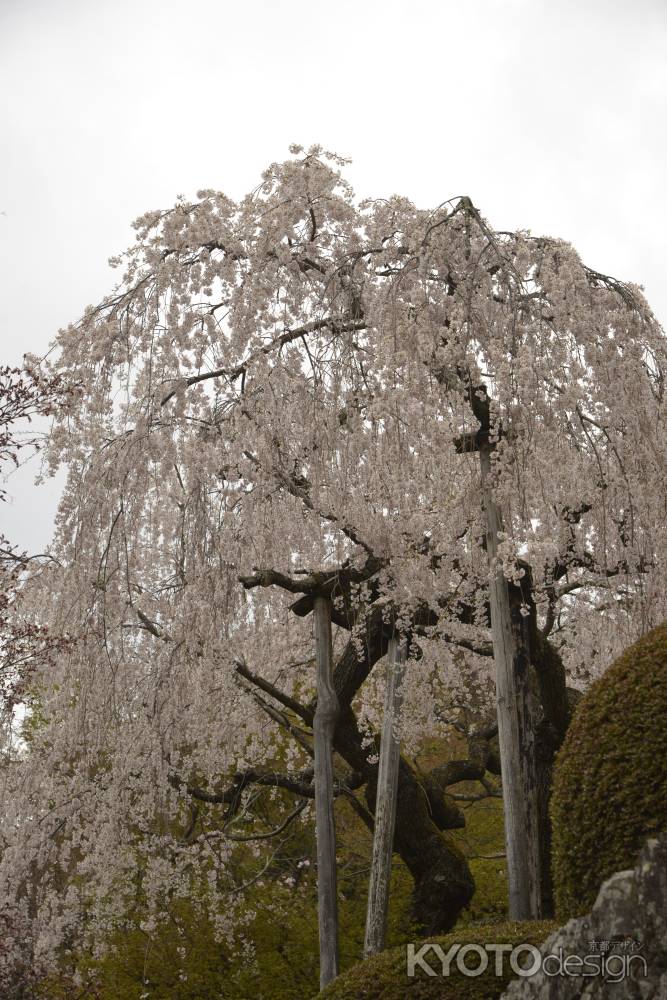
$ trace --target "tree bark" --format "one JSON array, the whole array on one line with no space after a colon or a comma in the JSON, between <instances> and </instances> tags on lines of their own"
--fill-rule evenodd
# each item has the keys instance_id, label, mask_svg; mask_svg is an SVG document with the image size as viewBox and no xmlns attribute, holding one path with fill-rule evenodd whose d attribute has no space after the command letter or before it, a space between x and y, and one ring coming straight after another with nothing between
<instances>
[{"instance_id":1,"label":"tree bark","mask_svg":"<svg viewBox=\"0 0 667 1000\"><path fill-rule=\"evenodd\" d=\"M491 569L490 590L491 621L496 678L497 715L502 779L510 920L540 919L542 912L542 885L540 839L540 782L538 773L536 735L539 718L539 700L531 668L530 617L522 614L520 594L517 600L517 588L510 588L501 570L497 567L498 533L502 528L501 514L490 489L490 446L485 440L479 447L483 498L486 518L486 549Z\"/></svg>"},{"instance_id":2,"label":"tree bark","mask_svg":"<svg viewBox=\"0 0 667 1000\"><path fill-rule=\"evenodd\" d=\"M313 721L314 743L314 768L318 883L318 914L320 957L320 988L322 989L338 975L338 933L336 847L334 809L333 737L339 712L339 703L333 684L331 623L331 604L328 598L316 596L314 608L314 629L316 652L317 686L317 705Z\"/></svg>"},{"instance_id":3,"label":"tree bark","mask_svg":"<svg viewBox=\"0 0 667 1000\"><path fill-rule=\"evenodd\" d=\"M424 783L409 762L402 755L399 759L397 802L394 842L394 849L402 858L414 880L412 903L413 918L423 934L443 933L453 927L461 911L472 899L475 887L467 860L444 830L465 825L461 814L453 815L453 810L448 811L446 821L440 826L438 813ZM351 707L343 706L335 734L335 748L341 756L366 781L365 798L370 814L375 815L378 775L378 765L368 759L377 752L377 745L366 746Z\"/></svg>"},{"instance_id":4,"label":"tree bark","mask_svg":"<svg viewBox=\"0 0 667 1000\"><path fill-rule=\"evenodd\" d=\"M381 740L375 815L375 826L365 934L364 957L368 957L384 948L389 897L397 799L400 752L400 741L396 733L402 700L401 686L403 678L406 653L405 645L393 637L389 643L383 725Z\"/></svg>"},{"instance_id":5,"label":"tree bark","mask_svg":"<svg viewBox=\"0 0 667 1000\"><path fill-rule=\"evenodd\" d=\"M531 599L530 611L532 659L540 694L541 718L537 731L538 823L538 835L540 854L542 917L553 917L554 909L553 889L551 874L551 844L552 836L549 806L555 757L562 744L571 717L572 707L569 699L564 665L558 653L537 629L534 603Z\"/></svg>"}]
</instances>

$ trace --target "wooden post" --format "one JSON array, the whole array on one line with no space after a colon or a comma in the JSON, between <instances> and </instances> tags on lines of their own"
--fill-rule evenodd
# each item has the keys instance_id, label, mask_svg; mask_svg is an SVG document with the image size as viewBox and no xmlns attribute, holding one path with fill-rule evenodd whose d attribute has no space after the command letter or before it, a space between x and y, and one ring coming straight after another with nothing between
<instances>
[{"instance_id":1,"label":"wooden post","mask_svg":"<svg viewBox=\"0 0 667 1000\"><path fill-rule=\"evenodd\" d=\"M483 500L486 517L486 545L488 560L493 569L490 582L490 610L496 678L497 712L504 812L506 854L509 892L509 916L511 920L540 919L542 910L539 835L539 789L536 754L537 695L531 683L530 654L527 620L523 618L516 600L511 604L508 582L495 563L498 549L498 533L502 528L501 513L493 498L488 479L491 467L489 443L483 442L479 446Z\"/></svg>"},{"instance_id":2,"label":"wooden post","mask_svg":"<svg viewBox=\"0 0 667 1000\"><path fill-rule=\"evenodd\" d=\"M395 636L389 643L384 710L376 799L372 865L369 885L364 950L364 958L384 949L390 885L400 759L400 742L396 733L402 700L401 684L403 677L406 654L405 644L399 644Z\"/></svg>"},{"instance_id":3,"label":"wooden post","mask_svg":"<svg viewBox=\"0 0 667 1000\"><path fill-rule=\"evenodd\" d=\"M333 737L339 710L339 704L333 684L332 673L331 603L328 598L317 596L314 603L314 632L316 652L317 686L317 704L313 723L314 739L314 767L317 853L318 914L320 957L320 988L322 989L338 975L338 929L336 851L334 810Z\"/></svg>"}]
</instances>

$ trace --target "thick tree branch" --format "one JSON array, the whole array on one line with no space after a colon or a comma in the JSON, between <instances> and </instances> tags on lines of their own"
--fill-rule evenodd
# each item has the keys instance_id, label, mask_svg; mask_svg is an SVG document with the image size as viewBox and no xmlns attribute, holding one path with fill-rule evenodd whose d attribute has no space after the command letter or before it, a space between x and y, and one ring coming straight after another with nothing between
<instances>
[{"instance_id":1,"label":"thick tree branch","mask_svg":"<svg viewBox=\"0 0 667 1000\"><path fill-rule=\"evenodd\" d=\"M239 580L246 590L261 587L278 586L292 593L308 595L290 607L298 616L304 617L312 611L315 596L334 597L339 593L343 595L349 592L350 585L365 582L377 573L382 563L370 554L362 567L356 568L345 563L336 570L313 571L307 575L295 577L270 568L262 569L255 569L253 573L239 576ZM348 619L347 627L351 627Z\"/></svg>"},{"instance_id":2,"label":"thick tree branch","mask_svg":"<svg viewBox=\"0 0 667 1000\"><path fill-rule=\"evenodd\" d=\"M312 767L298 775L288 775L283 773L272 771L263 772L252 769L242 772L238 772L233 776L232 784L221 792L209 792L195 785L185 784L186 791L193 799L211 804L224 804L236 807L244 789L253 784L269 787L281 788L306 798L314 798L314 788L312 782ZM175 775L169 779L176 788L183 785Z\"/></svg>"}]
</instances>

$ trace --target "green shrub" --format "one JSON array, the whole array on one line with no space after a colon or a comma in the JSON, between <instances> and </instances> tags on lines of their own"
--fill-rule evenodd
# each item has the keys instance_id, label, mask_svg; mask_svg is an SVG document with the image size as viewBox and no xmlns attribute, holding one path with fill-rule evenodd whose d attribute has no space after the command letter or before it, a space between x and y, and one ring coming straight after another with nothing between
<instances>
[{"instance_id":1,"label":"green shrub","mask_svg":"<svg viewBox=\"0 0 667 1000\"><path fill-rule=\"evenodd\" d=\"M431 977L417 965L414 977L407 977L407 958L406 945L384 952L356 965L329 985L319 996L319 1000L406 1000L469 1000L494 1000L499 997L514 974L507 959L503 964L505 975L496 976L494 955L490 955L487 970L478 976L465 976L459 970L454 959L450 966L450 976L442 977L439 960L432 952L424 955L425 960L437 974ZM472 943L482 945L492 943L517 945L524 943L540 945L557 926L552 921L527 923L496 923L462 928L446 935L415 942L415 951L427 942L438 943L446 954L451 945ZM473 970L477 961L476 956L471 955L466 964Z\"/></svg>"},{"instance_id":2,"label":"green shrub","mask_svg":"<svg viewBox=\"0 0 667 1000\"><path fill-rule=\"evenodd\" d=\"M551 808L553 827L553 868L557 913L562 920L589 912L602 882L616 871L633 867L637 854L647 837L667 827L667 623L663 623L624 652L598 681L594 682L578 705L556 763Z\"/></svg>"}]
</instances>

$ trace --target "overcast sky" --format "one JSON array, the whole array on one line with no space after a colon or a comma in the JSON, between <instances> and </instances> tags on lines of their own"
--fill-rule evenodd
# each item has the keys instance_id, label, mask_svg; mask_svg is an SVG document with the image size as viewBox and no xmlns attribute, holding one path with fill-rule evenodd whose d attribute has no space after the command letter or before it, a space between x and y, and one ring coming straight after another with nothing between
<instances>
[{"instance_id":1,"label":"overcast sky","mask_svg":"<svg viewBox=\"0 0 667 1000\"><path fill-rule=\"evenodd\" d=\"M307 0L0 0L0 361L17 363L25 350L43 354L56 331L109 291L114 279L106 260L132 242L131 220L147 209L169 206L180 192L190 197L199 188L217 188L237 198L255 186L265 165L287 156L290 142L321 144L353 159L348 175L360 197L402 193L424 208L467 193L497 229L525 228L570 240L590 266L642 284L662 324L667 325L667 136L667 0ZM4 531L33 552L47 544L59 484L32 485L37 463L8 482L16 502L0 512Z\"/></svg>"}]
</instances>

